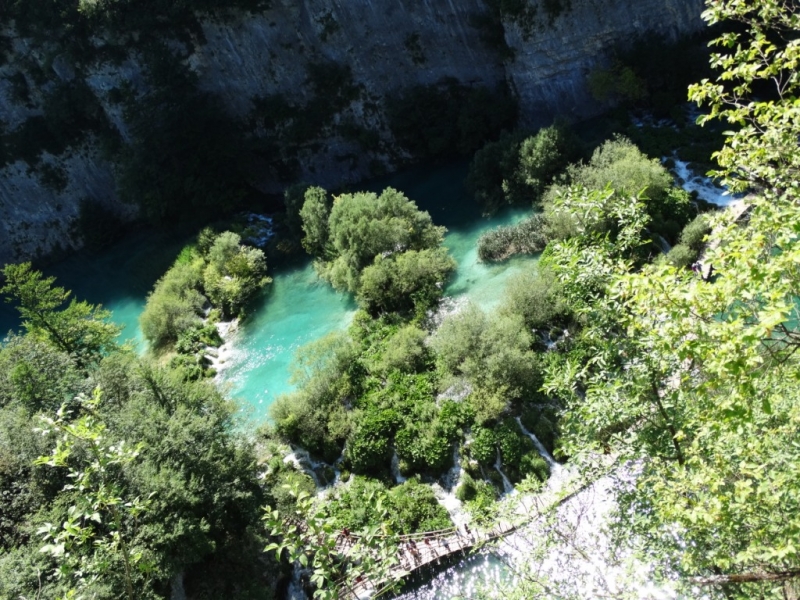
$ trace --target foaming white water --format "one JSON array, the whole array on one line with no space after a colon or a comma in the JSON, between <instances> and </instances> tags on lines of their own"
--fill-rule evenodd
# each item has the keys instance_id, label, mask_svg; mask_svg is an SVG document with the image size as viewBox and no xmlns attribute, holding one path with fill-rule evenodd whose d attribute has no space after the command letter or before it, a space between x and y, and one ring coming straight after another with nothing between
<instances>
[{"instance_id":1,"label":"foaming white water","mask_svg":"<svg viewBox=\"0 0 800 600\"><path fill-rule=\"evenodd\" d=\"M496 460L494 464L494 467L501 476L502 477L504 492L506 494L513 494L515 491L515 489L508 478L505 474L502 469L502 461L500 451L498 447Z\"/></svg>"},{"instance_id":2,"label":"foaming white water","mask_svg":"<svg viewBox=\"0 0 800 600\"><path fill-rule=\"evenodd\" d=\"M549 591L544 597L565 597L583 599L610 597L643 600L672 600L679 597L672 581L657 580L652 566L636 558L632 544L620 549L613 542L609 527L616 507L615 490L633 484L638 470L635 465L628 465L600 479L562 503L545 517L532 518L542 509L552 505L560 495L578 485L578 479L573 469L560 466L539 494L507 496L502 502L507 514L531 518L530 522L500 541L493 553L474 556L442 571L412 591L400 596L403 600L449 600L454 597L469 598L480 594L487 598L506 598L508 591L505 586L511 584L538 597L544 592L536 583L546 585ZM701 591L695 589L691 598L705 598Z\"/></svg>"},{"instance_id":3,"label":"foaming white water","mask_svg":"<svg viewBox=\"0 0 800 600\"><path fill-rule=\"evenodd\" d=\"M456 297L448 296L443 296L435 310L427 311L425 327L430 331L436 331L441 325L445 319L460 312L469 304L469 298L465 295L461 295Z\"/></svg>"},{"instance_id":4,"label":"foaming white water","mask_svg":"<svg viewBox=\"0 0 800 600\"><path fill-rule=\"evenodd\" d=\"M284 463L291 463L299 470L304 472L312 478L317 489L324 487L321 482L315 470L325 464L312 460L309 453L305 450L301 448L293 448L293 451L284 458Z\"/></svg>"},{"instance_id":5,"label":"foaming white water","mask_svg":"<svg viewBox=\"0 0 800 600\"><path fill-rule=\"evenodd\" d=\"M451 519L456 526L462 526L469 523L471 520L469 513L464 509L463 504L456 496L455 493L460 483L462 472L460 456L456 444L453 454L453 465L449 471L442 477L441 484L437 482L431 486L438 501L447 511Z\"/></svg>"},{"instance_id":6,"label":"foaming white water","mask_svg":"<svg viewBox=\"0 0 800 600\"><path fill-rule=\"evenodd\" d=\"M216 373L214 380L218 383L222 381L224 371L231 364L237 352L235 341L238 331L239 321L235 319L228 322L220 322L216 324L216 329L224 343L217 348L206 348L206 356Z\"/></svg>"},{"instance_id":7,"label":"foaming white water","mask_svg":"<svg viewBox=\"0 0 800 600\"><path fill-rule=\"evenodd\" d=\"M702 199L719 206L727 206L735 202L738 198L737 196L730 194L726 188L716 185L709 177L695 173L689 166L689 162L681 160L673 157L674 165L673 169L678 185L687 191L692 192L697 192L698 196Z\"/></svg>"},{"instance_id":8,"label":"foaming white water","mask_svg":"<svg viewBox=\"0 0 800 600\"><path fill-rule=\"evenodd\" d=\"M303 588L302 582L302 578L305 571L298 562L293 565L292 579L288 586L286 596L286 600L307 600L308 597Z\"/></svg>"},{"instance_id":9,"label":"foaming white water","mask_svg":"<svg viewBox=\"0 0 800 600\"><path fill-rule=\"evenodd\" d=\"M551 470L554 471L561 468L561 465L557 463L553 457L535 435L526 429L522 423L520 417L516 417L515 419L523 433L530 438L539 453L548 464Z\"/></svg>"}]
</instances>

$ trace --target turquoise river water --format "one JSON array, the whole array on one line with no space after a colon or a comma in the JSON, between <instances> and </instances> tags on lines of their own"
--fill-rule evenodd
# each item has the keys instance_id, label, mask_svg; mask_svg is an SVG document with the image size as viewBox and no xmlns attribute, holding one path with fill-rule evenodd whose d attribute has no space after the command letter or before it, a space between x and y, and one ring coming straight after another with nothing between
<instances>
[{"instance_id":1,"label":"turquoise river water","mask_svg":"<svg viewBox=\"0 0 800 600\"><path fill-rule=\"evenodd\" d=\"M268 407L278 395L290 391L289 371L294 354L299 347L334 330L346 328L357 307L349 295L338 293L316 276L310 261L303 260L271 270L273 284L235 334L222 364L221 379L231 395L240 401L243 412L256 423L266 418ZM490 219L482 218L478 207L462 185L468 168L465 162L432 168L415 168L383 179L364 183L356 188L379 192L388 185L401 190L422 209L429 211L435 223L448 227L445 243L458 264L457 272L447 287L446 294L454 298L466 298L488 310L499 301L506 281L533 261L529 258L516 258L499 265L481 264L477 258L477 239L487 229L521 220L525 211L507 211ZM148 292L173 260L187 239L169 239L153 233L135 233L97 255L79 254L44 271L55 276L58 284L73 291L77 298L100 304L113 312L113 320L124 327L121 337L143 351L146 347L137 323ZM0 332L19 328L14 311L4 304L0 310Z\"/></svg>"}]
</instances>

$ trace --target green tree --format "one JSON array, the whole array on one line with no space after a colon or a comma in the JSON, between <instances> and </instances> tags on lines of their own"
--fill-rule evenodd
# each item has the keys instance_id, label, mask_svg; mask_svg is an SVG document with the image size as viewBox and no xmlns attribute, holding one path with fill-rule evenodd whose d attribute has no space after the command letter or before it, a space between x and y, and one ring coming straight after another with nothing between
<instances>
[{"instance_id":1,"label":"green tree","mask_svg":"<svg viewBox=\"0 0 800 600\"><path fill-rule=\"evenodd\" d=\"M266 276L267 270L266 260L263 251L241 244L240 236L232 232L223 232L216 238L207 255L207 262L203 274L203 287L212 303L221 309L224 316L229 317L238 316L259 291L272 280Z\"/></svg>"},{"instance_id":2,"label":"green tree","mask_svg":"<svg viewBox=\"0 0 800 600\"><path fill-rule=\"evenodd\" d=\"M532 338L519 315L500 315L489 318L478 308L471 305L443 322L431 341L440 368L446 375L442 386L454 385L461 377L472 386L470 401L479 421L495 419L514 400L521 399L537 390L539 379L538 365L531 350Z\"/></svg>"},{"instance_id":3,"label":"green tree","mask_svg":"<svg viewBox=\"0 0 800 600\"><path fill-rule=\"evenodd\" d=\"M447 280L456 267L454 259L450 257L446 249L442 247L417 251L411 250L385 258L379 255L374 262L362 271L357 298L363 308L373 314L390 311L401 313L407 313L413 310L419 315L424 315L425 311L435 306L443 294Z\"/></svg>"},{"instance_id":4,"label":"green tree","mask_svg":"<svg viewBox=\"0 0 800 600\"><path fill-rule=\"evenodd\" d=\"M647 212L651 219L650 226L653 233L661 235L675 243L680 232L691 216L689 197L687 193L674 187L672 175L657 160L648 158L635 145L625 138L618 137L603 144L595 150L589 162L570 165L561 181L550 187L544 194L545 212L557 194L562 194L569 185L579 185L591 190L601 190L609 187L621 195L637 195L644 203Z\"/></svg>"},{"instance_id":5,"label":"green tree","mask_svg":"<svg viewBox=\"0 0 800 600\"><path fill-rule=\"evenodd\" d=\"M318 265L320 274L336 288L354 293L358 291L361 272L379 255L388 256L410 250L422 250L439 247L446 229L433 225L429 213L418 210L416 204L408 199L400 192L388 187L379 195L364 192L339 196L333 205L328 222L330 258Z\"/></svg>"},{"instance_id":6,"label":"green tree","mask_svg":"<svg viewBox=\"0 0 800 600\"><path fill-rule=\"evenodd\" d=\"M207 299L198 290L202 282L203 270L203 260L195 256L189 263L176 262L155 285L153 291L149 294L145 308L139 319L144 336L154 349L160 349L175 343L183 332L201 324L202 308Z\"/></svg>"},{"instance_id":7,"label":"green tree","mask_svg":"<svg viewBox=\"0 0 800 600\"><path fill-rule=\"evenodd\" d=\"M109 439L106 425L95 415L101 401L101 392L97 388L91 397L78 398L78 402L82 415L74 420L63 405L54 418L44 417L45 428L51 428L59 433L56 447L49 456L40 457L37 462L53 467L70 468L68 490L77 490L76 501L67 511L67 519L59 526L47 522L37 530L46 543L40 550L51 555L58 565L57 577L72 580L70 592L74 593L104 574L105 553L120 554L124 570L124 588L128 600L133 600L139 596L134 590L134 570L142 557L142 552L135 553L131 547L130 522L135 520L147 510L147 502L138 497L127 497L113 475L113 471L136 460L141 448L126 447L124 440ZM79 447L86 452L76 466L69 463ZM88 555L76 550L76 546L90 546L92 550ZM106 535L94 526L105 524Z\"/></svg>"},{"instance_id":8,"label":"green tree","mask_svg":"<svg viewBox=\"0 0 800 600\"><path fill-rule=\"evenodd\" d=\"M540 129L536 134L527 136L520 133L504 133L498 141L489 143L474 154L467 179L467 186L487 213L492 213L504 205L511 204L539 203L543 192L557 174L572 160L576 158L578 145L572 132L562 122Z\"/></svg>"},{"instance_id":9,"label":"green tree","mask_svg":"<svg viewBox=\"0 0 800 600\"><path fill-rule=\"evenodd\" d=\"M716 156L723 179L736 190L752 189L747 220L740 224L731 211L713 219L704 261L714 267L710 282L669 265L650 265L637 272L617 254L593 247L594 259L572 243L552 249L553 265L572 297L580 300L581 317L586 326L578 343L583 348L549 373L548 388L570 401L563 421L574 457L609 450L621 460L639 460L642 468L635 485L617 495L621 505L616 524L621 536L639 535L649 560L683 576L687 591L700 584L727 598L785 598L796 594L800 565L798 550L798 449L793 440L800 424L797 358L800 285L798 237L798 139L796 66L800 53L796 32L799 18L796 4L769 0L757 4L728 0L709 2L704 17L713 23L730 18L741 25L716 41L724 51L712 57L712 66L723 69L716 82L706 81L691 88L692 98L710 105L712 118L723 118L739 126ZM766 97L753 99L765 82L773 86ZM592 281L594 294L586 292L585 281Z\"/></svg>"},{"instance_id":10,"label":"green tree","mask_svg":"<svg viewBox=\"0 0 800 600\"><path fill-rule=\"evenodd\" d=\"M324 258L328 240L328 221L331 209L327 193L324 189L317 187L311 187L304 191L304 202L299 213L302 223L302 228L304 235L302 242L304 249L313 256L320 258Z\"/></svg>"},{"instance_id":11,"label":"green tree","mask_svg":"<svg viewBox=\"0 0 800 600\"><path fill-rule=\"evenodd\" d=\"M313 598L321 600L337 600L344 589L356 594L364 588L359 586L365 575L390 591L398 582L391 578L391 570L397 563L397 547L400 539L394 534L384 533L380 525L368 525L345 536L336 525L336 519L328 515L323 506L317 505L307 493L296 493L295 513L287 517L267 506L264 521L268 529L279 541L268 544L266 550L275 552L279 558L286 554L288 560L312 571L310 580L315 589ZM362 500L365 504L374 506L374 512L385 515L386 511L379 499L371 494Z\"/></svg>"},{"instance_id":12,"label":"green tree","mask_svg":"<svg viewBox=\"0 0 800 600\"><path fill-rule=\"evenodd\" d=\"M121 328L107 321L112 313L84 301L78 302L74 298L67 303L72 293L54 285L55 277L43 277L42 273L33 269L29 262L15 265L7 265L3 270L5 284L0 290L8 301L15 303L22 318L23 327L33 336L48 342L63 351L74 356L83 364L98 358L103 351L112 347Z\"/></svg>"}]
</instances>

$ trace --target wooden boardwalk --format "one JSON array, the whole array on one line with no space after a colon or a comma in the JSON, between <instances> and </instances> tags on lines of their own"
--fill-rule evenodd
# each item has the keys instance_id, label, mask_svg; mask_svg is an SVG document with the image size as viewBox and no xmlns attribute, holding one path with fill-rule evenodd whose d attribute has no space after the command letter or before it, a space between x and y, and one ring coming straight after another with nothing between
<instances>
[{"instance_id":1,"label":"wooden boardwalk","mask_svg":"<svg viewBox=\"0 0 800 600\"><path fill-rule=\"evenodd\" d=\"M398 564L391 568L385 581L376 582L358 578L351 584L341 583L339 589L339 599L344 600L363 600L374 597L387 589L387 583L403 579L418 569L459 553L465 552L473 547L507 535L516 530L517 526L509 522L501 521L489 530L475 530L464 526L435 531L400 536L397 552ZM338 548L341 555L346 556L350 546L357 542L357 536L350 535L341 542Z\"/></svg>"}]
</instances>

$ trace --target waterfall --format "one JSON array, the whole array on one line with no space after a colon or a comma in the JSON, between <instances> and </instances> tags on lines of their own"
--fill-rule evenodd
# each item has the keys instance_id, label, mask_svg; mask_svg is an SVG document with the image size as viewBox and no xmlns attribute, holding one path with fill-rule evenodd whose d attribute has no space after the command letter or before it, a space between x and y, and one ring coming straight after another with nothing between
<instances>
[{"instance_id":1,"label":"waterfall","mask_svg":"<svg viewBox=\"0 0 800 600\"><path fill-rule=\"evenodd\" d=\"M171 590L170 595L170 600L186 600L186 594L184 584L184 572L182 571L175 574L170 580L170 586Z\"/></svg>"},{"instance_id":2,"label":"waterfall","mask_svg":"<svg viewBox=\"0 0 800 600\"><path fill-rule=\"evenodd\" d=\"M501 453L498 447L496 461L494 465L495 468L501 476L503 481L504 493L509 494L513 494L515 490L513 486L510 481L502 470L502 466Z\"/></svg>"},{"instance_id":3,"label":"waterfall","mask_svg":"<svg viewBox=\"0 0 800 600\"><path fill-rule=\"evenodd\" d=\"M452 492L459 486L462 470L458 444L455 443L453 453L453 466L448 471L443 478L444 488Z\"/></svg>"},{"instance_id":4,"label":"waterfall","mask_svg":"<svg viewBox=\"0 0 800 600\"><path fill-rule=\"evenodd\" d=\"M309 475L314 482L315 486L319 489L323 487L315 470L321 464L313 462L307 451L299 448L293 448L293 451L284 458L284 463L293 463L295 467Z\"/></svg>"},{"instance_id":5,"label":"waterfall","mask_svg":"<svg viewBox=\"0 0 800 600\"><path fill-rule=\"evenodd\" d=\"M461 468L458 444L455 444L453 454L453 466L442 478L441 483L435 483L431 486L438 501L447 511L451 519L456 526L460 526L470 522L470 515L464 511L462 502L456 497L455 492L460 482L462 470Z\"/></svg>"},{"instance_id":6,"label":"waterfall","mask_svg":"<svg viewBox=\"0 0 800 600\"><path fill-rule=\"evenodd\" d=\"M530 438L539 453L546 462L547 462L552 472L561 467L534 434L527 430L522 423L520 417L515 417L516 420L522 432Z\"/></svg>"},{"instance_id":7,"label":"waterfall","mask_svg":"<svg viewBox=\"0 0 800 600\"><path fill-rule=\"evenodd\" d=\"M407 480L407 478L403 477L400 470L399 465L399 458L396 451L393 454L391 461L391 471L394 479L397 484L401 484Z\"/></svg>"}]
</instances>

